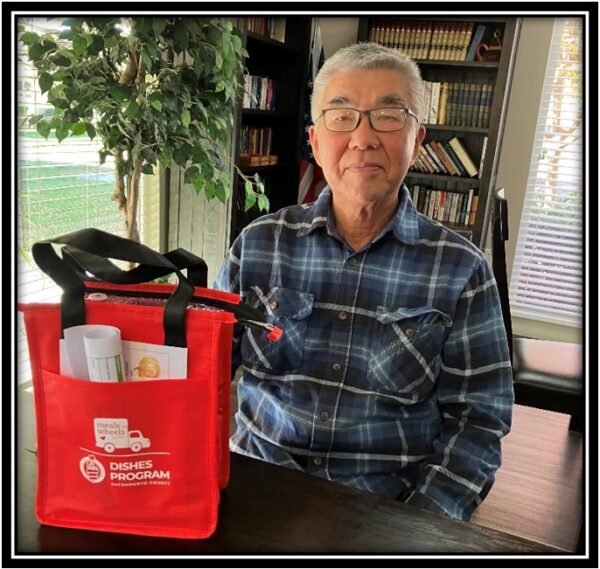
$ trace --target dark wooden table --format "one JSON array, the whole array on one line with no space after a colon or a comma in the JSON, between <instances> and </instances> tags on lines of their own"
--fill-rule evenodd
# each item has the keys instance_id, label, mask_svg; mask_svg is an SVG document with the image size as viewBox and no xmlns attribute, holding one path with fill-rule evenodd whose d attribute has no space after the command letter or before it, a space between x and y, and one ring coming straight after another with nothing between
<instances>
[{"instance_id":1,"label":"dark wooden table","mask_svg":"<svg viewBox=\"0 0 600 569\"><path fill-rule=\"evenodd\" d=\"M30 402L23 404L21 392L18 421L18 468L16 546L16 554L173 554L186 555L245 554L334 554L479 553L520 553L565 554L560 549L471 523L457 521L312 476L233 454L230 485L222 492L217 530L211 538L204 540L186 540L155 538L41 526L34 516L34 504L36 472L36 456L33 450L33 432Z\"/></svg>"}]
</instances>

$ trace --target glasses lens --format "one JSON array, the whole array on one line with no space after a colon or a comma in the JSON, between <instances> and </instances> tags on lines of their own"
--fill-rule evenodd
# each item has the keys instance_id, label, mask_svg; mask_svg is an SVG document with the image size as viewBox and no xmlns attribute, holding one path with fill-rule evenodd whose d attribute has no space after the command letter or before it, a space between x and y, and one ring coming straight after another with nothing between
<instances>
[{"instance_id":1,"label":"glasses lens","mask_svg":"<svg viewBox=\"0 0 600 569\"><path fill-rule=\"evenodd\" d=\"M375 130L382 131L393 131L402 129L406 122L407 113L404 109L398 108L381 108L372 110L370 116L372 125Z\"/></svg>"},{"instance_id":2,"label":"glasses lens","mask_svg":"<svg viewBox=\"0 0 600 569\"><path fill-rule=\"evenodd\" d=\"M323 112L323 117L326 128L332 131L350 131L355 128L359 120L360 114L357 110L344 108L331 108L333 109L328 109Z\"/></svg>"}]
</instances>

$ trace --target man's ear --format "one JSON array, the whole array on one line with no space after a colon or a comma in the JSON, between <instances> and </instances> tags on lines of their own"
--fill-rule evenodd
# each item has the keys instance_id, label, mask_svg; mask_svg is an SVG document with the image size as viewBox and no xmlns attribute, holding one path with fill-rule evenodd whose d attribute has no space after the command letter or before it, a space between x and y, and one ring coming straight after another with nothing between
<instances>
[{"instance_id":1,"label":"man's ear","mask_svg":"<svg viewBox=\"0 0 600 569\"><path fill-rule=\"evenodd\" d=\"M318 136L316 132L316 128L314 124L309 127L309 141L311 145L314 158L318 165L321 165L320 158L320 154Z\"/></svg>"},{"instance_id":2,"label":"man's ear","mask_svg":"<svg viewBox=\"0 0 600 569\"><path fill-rule=\"evenodd\" d=\"M419 149L424 139L426 134L426 130L423 125L419 125L419 128L416 135L415 140L411 163L417 159L418 155Z\"/></svg>"}]
</instances>

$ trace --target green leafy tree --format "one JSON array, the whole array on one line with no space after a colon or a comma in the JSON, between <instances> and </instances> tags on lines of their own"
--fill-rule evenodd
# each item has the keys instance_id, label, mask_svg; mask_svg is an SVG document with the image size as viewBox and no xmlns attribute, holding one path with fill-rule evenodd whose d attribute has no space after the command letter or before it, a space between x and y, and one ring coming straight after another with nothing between
<instances>
[{"instance_id":1,"label":"green leafy tree","mask_svg":"<svg viewBox=\"0 0 600 569\"><path fill-rule=\"evenodd\" d=\"M29 59L37 70L40 89L54 109L53 116L34 115L28 121L46 139L53 130L59 142L70 136L84 134L101 139L100 162L104 163L107 156L115 157L116 185L112 198L125 215L125 237L140 241L136 221L141 174L153 174L156 167L167 168L173 163L185 168L185 183L192 183L197 193L203 192L208 200L216 198L225 203L230 193L230 166L227 154L228 134L234 122L234 103L240 92L244 58L247 54L239 32L228 19L220 18L180 17L141 17L125 18L86 17L64 19L61 33L22 32L20 39L27 46ZM244 182L247 208L257 203L261 210L267 210L269 204L259 177L249 178L237 169Z\"/></svg>"}]
</instances>

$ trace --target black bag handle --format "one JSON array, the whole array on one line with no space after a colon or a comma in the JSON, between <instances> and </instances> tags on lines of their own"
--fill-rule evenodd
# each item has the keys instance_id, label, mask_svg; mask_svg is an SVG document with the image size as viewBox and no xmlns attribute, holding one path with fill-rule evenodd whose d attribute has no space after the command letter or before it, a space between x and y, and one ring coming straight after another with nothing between
<instances>
[{"instance_id":1,"label":"black bag handle","mask_svg":"<svg viewBox=\"0 0 600 569\"><path fill-rule=\"evenodd\" d=\"M88 255L92 258L103 257L138 263L148 267L154 267L162 275L176 272L178 279L177 287L167 302L164 313L163 321L166 345L186 347L184 320L185 310L193 295L194 287L172 260L142 244L93 228L87 228L35 243L32 248L33 257L39 268L54 280L62 289L61 309L62 329L85 323L84 282L82 271L77 269L73 260L73 251L82 252L81 257ZM72 260L66 261L56 253L52 244L60 244L69 246ZM144 268L132 277L123 278L137 278L151 269ZM109 261L110 265L122 273L124 272ZM101 268L107 270L107 263L100 263Z\"/></svg>"},{"instance_id":2,"label":"black bag handle","mask_svg":"<svg viewBox=\"0 0 600 569\"><path fill-rule=\"evenodd\" d=\"M172 273L171 269L143 264L129 270L124 270L113 263L107 258L66 245L62 250L63 260L85 280L90 279L86 272L102 280L117 284L134 284L145 283ZM187 269L187 277L193 286L207 288L207 265L203 259L184 249L177 248L162 255L171 262L179 269Z\"/></svg>"}]
</instances>

